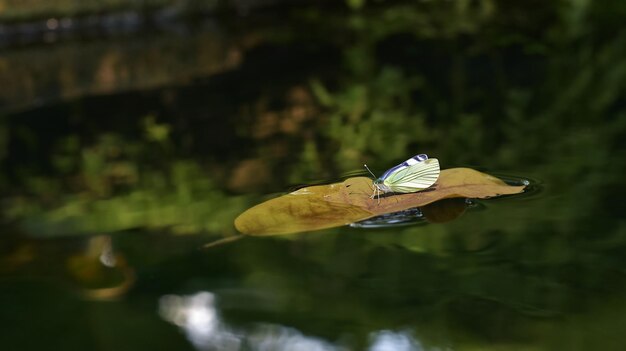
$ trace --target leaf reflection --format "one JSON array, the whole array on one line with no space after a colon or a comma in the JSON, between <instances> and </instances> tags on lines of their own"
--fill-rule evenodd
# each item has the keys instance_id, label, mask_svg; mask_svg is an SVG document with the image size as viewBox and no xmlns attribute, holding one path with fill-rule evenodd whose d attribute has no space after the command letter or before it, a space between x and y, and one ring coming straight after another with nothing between
<instances>
[{"instance_id":1,"label":"leaf reflection","mask_svg":"<svg viewBox=\"0 0 626 351\"><path fill-rule=\"evenodd\" d=\"M81 295L86 298L97 300L108 300L117 298L125 294L133 285L135 281L135 273L133 268L129 266L124 256L114 252L110 236L96 236L89 239L85 252L68 257L66 261L66 269L72 280L77 286Z\"/></svg>"}]
</instances>

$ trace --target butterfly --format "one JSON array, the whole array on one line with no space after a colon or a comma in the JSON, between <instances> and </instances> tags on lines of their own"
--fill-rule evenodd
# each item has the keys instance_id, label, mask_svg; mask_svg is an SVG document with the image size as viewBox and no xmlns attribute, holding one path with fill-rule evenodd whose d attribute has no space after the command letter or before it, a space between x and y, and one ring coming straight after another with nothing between
<instances>
[{"instance_id":1,"label":"butterfly","mask_svg":"<svg viewBox=\"0 0 626 351\"><path fill-rule=\"evenodd\" d=\"M377 196L380 202L380 194L391 193L410 193L420 191L428 188L436 182L440 173L439 161L435 158L430 158L425 154L419 154L390 169L374 181L374 192L370 198ZM368 167L364 165L367 170L375 177L375 176Z\"/></svg>"}]
</instances>

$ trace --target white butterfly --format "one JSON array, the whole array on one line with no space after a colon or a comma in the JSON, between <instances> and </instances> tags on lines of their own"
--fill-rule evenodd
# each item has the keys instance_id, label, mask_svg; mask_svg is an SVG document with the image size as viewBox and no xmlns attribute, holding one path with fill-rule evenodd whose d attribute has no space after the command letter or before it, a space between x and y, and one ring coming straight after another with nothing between
<instances>
[{"instance_id":1,"label":"white butterfly","mask_svg":"<svg viewBox=\"0 0 626 351\"><path fill-rule=\"evenodd\" d=\"M380 177L374 181L374 192L371 197L378 196L380 199L380 194L391 193L410 193L420 191L428 188L436 182L440 173L439 161L435 158L430 158L425 154L419 154L388 170ZM375 177L366 165L366 169Z\"/></svg>"}]
</instances>

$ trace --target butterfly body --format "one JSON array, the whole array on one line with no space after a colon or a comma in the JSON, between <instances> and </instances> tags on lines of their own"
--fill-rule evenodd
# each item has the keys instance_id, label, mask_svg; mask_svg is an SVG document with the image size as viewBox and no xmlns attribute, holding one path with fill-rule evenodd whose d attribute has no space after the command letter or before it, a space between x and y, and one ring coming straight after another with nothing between
<instances>
[{"instance_id":1,"label":"butterfly body","mask_svg":"<svg viewBox=\"0 0 626 351\"><path fill-rule=\"evenodd\" d=\"M375 180L374 183L375 188L379 191L384 194L385 193L392 192L391 188L388 185L384 184L384 180L379 178Z\"/></svg>"},{"instance_id":2,"label":"butterfly body","mask_svg":"<svg viewBox=\"0 0 626 351\"><path fill-rule=\"evenodd\" d=\"M402 163L389 169L380 177L374 181L374 194L378 195L388 193L410 193L420 191L428 188L436 182L439 176L440 170L438 159L430 158L424 154L419 154Z\"/></svg>"}]
</instances>

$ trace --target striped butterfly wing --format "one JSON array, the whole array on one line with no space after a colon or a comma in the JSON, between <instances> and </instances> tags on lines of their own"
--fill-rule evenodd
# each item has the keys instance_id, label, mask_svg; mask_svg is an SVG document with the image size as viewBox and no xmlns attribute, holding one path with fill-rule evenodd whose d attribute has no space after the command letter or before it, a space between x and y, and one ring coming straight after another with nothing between
<instances>
[{"instance_id":1,"label":"striped butterfly wing","mask_svg":"<svg viewBox=\"0 0 626 351\"><path fill-rule=\"evenodd\" d=\"M401 168L391 174L382 182L394 192L399 193L408 193L415 192L431 187L437 180L440 173L440 168L438 160L434 158L432 158L410 165L411 166Z\"/></svg>"}]
</instances>

